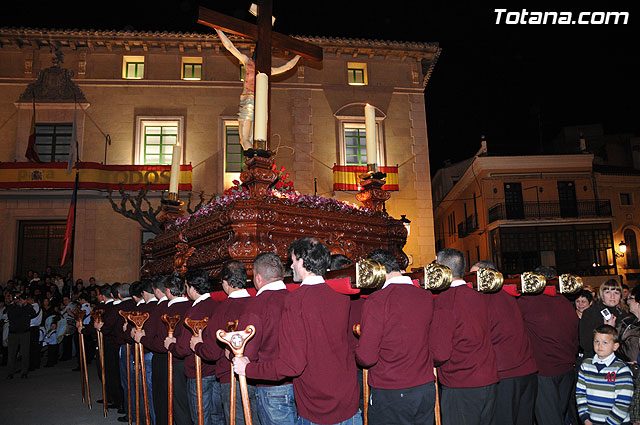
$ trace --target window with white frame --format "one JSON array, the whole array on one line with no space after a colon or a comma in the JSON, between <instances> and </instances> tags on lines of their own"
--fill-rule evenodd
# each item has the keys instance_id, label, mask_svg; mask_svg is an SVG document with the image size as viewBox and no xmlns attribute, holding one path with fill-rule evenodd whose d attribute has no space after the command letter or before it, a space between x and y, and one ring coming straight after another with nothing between
<instances>
[{"instance_id":1,"label":"window with white frame","mask_svg":"<svg viewBox=\"0 0 640 425\"><path fill-rule=\"evenodd\" d=\"M136 163L144 165L167 165L171 164L173 147L179 139L184 147L184 121L183 117L137 117L136 122Z\"/></svg>"},{"instance_id":2,"label":"window with white frame","mask_svg":"<svg viewBox=\"0 0 640 425\"><path fill-rule=\"evenodd\" d=\"M347 80L349 85L368 85L367 64L365 63L348 62L347 67L348 71Z\"/></svg>"},{"instance_id":3,"label":"window with white frame","mask_svg":"<svg viewBox=\"0 0 640 425\"><path fill-rule=\"evenodd\" d=\"M183 80L202 80L202 57L182 57L182 68L181 75Z\"/></svg>"},{"instance_id":4,"label":"window with white frame","mask_svg":"<svg viewBox=\"0 0 640 425\"><path fill-rule=\"evenodd\" d=\"M144 79L144 56L123 56L123 62L122 79Z\"/></svg>"},{"instance_id":5,"label":"window with white frame","mask_svg":"<svg viewBox=\"0 0 640 425\"><path fill-rule=\"evenodd\" d=\"M366 136L364 117L346 117L339 118L340 132L339 146L340 150L338 155L339 165L367 166ZM381 119L376 118L376 123L377 145L376 162L379 166L384 164L384 142L381 129L382 125Z\"/></svg>"}]
</instances>

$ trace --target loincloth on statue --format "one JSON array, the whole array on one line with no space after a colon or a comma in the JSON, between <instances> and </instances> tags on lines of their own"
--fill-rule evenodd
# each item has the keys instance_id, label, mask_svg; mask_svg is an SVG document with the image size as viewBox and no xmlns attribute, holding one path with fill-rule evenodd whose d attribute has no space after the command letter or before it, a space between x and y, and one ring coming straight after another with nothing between
<instances>
[{"instance_id":1,"label":"loincloth on statue","mask_svg":"<svg viewBox=\"0 0 640 425\"><path fill-rule=\"evenodd\" d=\"M238 115L238 120L248 120L253 121L254 117L254 95L250 94L251 95L241 95L240 100Z\"/></svg>"}]
</instances>

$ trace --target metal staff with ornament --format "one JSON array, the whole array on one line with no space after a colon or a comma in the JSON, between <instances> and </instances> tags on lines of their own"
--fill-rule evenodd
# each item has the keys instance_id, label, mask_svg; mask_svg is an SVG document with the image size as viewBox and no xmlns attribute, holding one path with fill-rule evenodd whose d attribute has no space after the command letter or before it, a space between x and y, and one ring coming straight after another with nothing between
<instances>
[{"instance_id":1,"label":"metal staff with ornament","mask_svg":"<svg viewBox=\"0 0 640 425\"><path fill-rule=\"evenodd\" d=\"M136 349L136 408L138 412L136 416L136 424L138 424L140 415L139 412L139 382L138 373L140 373L142 378L143 397L146 425L151 425L150 413L148 395L146 373L146 368L144 360L144 349L141 343L136 342ZM127 315L127 319L135 325L137 332L142 332L143 325L149 319L149 313L134 312Z\"/></svg>"},{"instance_id":2,"label":"metal staff with ornament","mask_svg":"<svg viewBox=\"0 0 640 425\"><path fill-rule=\"evenodd\" d=\"M104 417L107 417L108 403L106 388L106 375L105 371L104 350L104 342L102 333L101 328L96 327L98 344L98 348L100 365L101 371L102 389L103 411ZM102 314L103 316L104 310L102 309L96 309L90 313L94 321L94 324L100 323L100 325L103 321Z\"/></svg>"},{"instance_id":3,"label":"metal staff with ornament","mask_svg":"<svg viewBox=\"0 0 640 425\"><path fill-rule=\"evenodd\" d=\"M249 325L242 331L227 332L221 329L217 330L216 335L217 339L228 346L233 353L235 357L239 358L244 356L244 350L247 343L255 334L255 326ZM239 378L244 414L245 420L245 424L252 425L250 405L246 376L239 374ZM231 384L231 397L235 398L235 374L232 366ZM235 406L232 406L230 416L234 420L229 423L235 425Z\"/></svg>"},{"instance_id":4,"label":"metal staff with ornament","mask_svg":"<svg viewBox=\"0 0 640 425\"><path fill-rule=\"evenodd\" d=\"M168 423L173 425L173 360L171 351L168 351L168 419ZM168 333L168 337L172 338L174 336L174 332L177 326L180 321L180 316L178 315L170 316L166 313L161 315L161 319L165 324L167 328Z\"/></svg>"},{"instance_id":5,"label":"metal staff with ornament","mask_svg":"<svg viewBox=\"0 0 640 425\"><path fill-rule=\"evenodd\" d=\"M132 414L131 407L132 409L131 390L131 376L130 371L131 373L130 358L131 354L130 349L130 344L126 342L126 354L127 376L127 393L128 411L127 409L128 415L128 425L132 425ZM127 316L132 313L121 310L119 310L118 313L125 320L125 324L128 321ZM137 373L136 376L137 379Z\"/></svg>"},{"instance_id":6,"label":"metal staff with ornament","mask_svg":"<svg viewBox=\"0 0 640 425\"><path fill-rule=\"evenodd\" d=\"M194 353L195 358L196 376L197 405L198 411L198 425L204 425L203 416L203 404L202 381L202 365L200 356ZM184 323L191 331L194 336L200 336L206 327L208 322L208 317L206 317L201 320L196 320L186 317Z\"/></svg>"}]
</instances>

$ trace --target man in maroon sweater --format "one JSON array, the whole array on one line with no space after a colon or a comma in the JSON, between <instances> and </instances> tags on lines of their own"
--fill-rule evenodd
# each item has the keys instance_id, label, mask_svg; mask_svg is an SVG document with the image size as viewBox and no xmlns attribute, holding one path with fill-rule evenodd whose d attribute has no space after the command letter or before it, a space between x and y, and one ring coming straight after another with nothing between
<instances>
[{"instance_id":1,"label":"man in maroon sweater","mask_svg":"<svg viewBox=\"0 0 640 425\"><path fill-rule=\"evenodd\" d=\"M179 321L174 331L174 337L179 338L183 332L190 332L184 325L184 318L191 305L187 296L184 277L178 273L174 273L166 277L163 282L165 286L164 293L168 300L162 311L169 316L179 316ZM191 417L189 404L187 379L185 373L184 359L173 357L172 361L173 367L173 418L175 425L194 425ZM166 348L163 343L168 336L168 331L165 324L163 324L156 329L156 333L150 345L159 348L158 343L164 349L164 353L168 353ZM160 404L166 409L166 401Z\"/></svg>"},{"instance_id":2,"label":"man in maroon sweater","mask_svg":"<svg viewBox=\"0 0 640 425\"><path fill-rule=\"evenodd\" d=\"M472 424L483 425L490 424L495 413L496 399L496 385L498 379L495 354L491 343L488 320L488 313L485 296L471 288L462 279L465 269L465 259L460 251L453 249L443 249L437 253L437 262L451 268L453 279L451 287L438 295L434 303L435 309L430 331L430 348L437 366L442 390L441 401L442 423L446 425Z\"/></svg>"},{"instance_id":3,"label":"man in maroon sweater","mask_svg":"<svg viewBox=\"0 0 640 425\"><path fill-rule=\"evenodd\" d=\"M168 412L166 408L167 400L167 391L168 379L166 350L163 345L163 341L156 337L159 328L164 327L161 316L166 311L167 298L164 294L164 282L169 276L160 275L158 276L153 276L150 283L153 297L157 302L153 302L146 290L142 293L146 302L147 310L150 314L149 318L145 323L143 329L139 332L135 329L132 330L132 336L135 341L143 344L145 351L152 352L151 363L151 383L152 390L150 395L153 401L151 404L155 412L155 425L168 425Z\"/></svg>"},{"instance_id":4,"label":"man in maroon sweater","mask_svg":"<svg viewBox=\"0 0 640 425\"><path fill-rule=\"evenodd\" d=\"M191 308L187 311L185 316L195 320L202 320L211 317L217 308L217 304L210 296L211 286L207 272L203 270L194 269L188 271L185 277L187 294L193 302ZM191 412L191 418L194 423L198 423L197 387L196 376L195 355L190 347L191 333L190 329L186 329L178 335L165 339L165 347L176 357L185 359L185 372L187 379ZM203 409L203 420L205 424L224 425L225 422L220 394L220 385L215 376L215 364L205 360L201 361Z\"/></svg>"},{"instance_id":5,"label":"man in maroon sweater","mask_svg":"<svg viewBox=\"0 0 640 425\"><path fill-rule=\"evenodd\" d=\"M280 259L276 253L266 252L258 255L253 261L254 285L257 290L257 297L253 299L250 310L253 316L250 320L243 316L241 320L246 322L251 320L256 329L256 334L245 351L246 356L253 361L262 362L269 362L279 358L278 334L280 326L280 318L288 292L283 281L284 268ZM256 382L256 402L258 409L258 415L262 425L295 425L297 417L292 381L290 377L279 381L261 380Z\"/></svg>"},{"instance_id":6,"label":"man in maroon sweater","mask_svg":"<svg viewBox=\"0 0 640 425\"><path fill-rule=\"evenodd\" d=\"M386 267L386 281L383 287L369 296L364 304L361 322L361 334L356 351L356 360L364 367L369 368L369 383L371 387L371 395L369 400L368 423L374 425L384 425L393 423L410 424L434 424L435 389L432 358L429 349L429 330L433 312L433 297L431 293L414 286L410 277L403 276L396 260L390 252L378 248L369 254L368 258L379 262Z\"/></svg>"},{"instance_id":7,"label":"man in maroon sweater","mask_svg":"<svg viewBox=\"0 0 640 425\"><path fill-rule=\"evenodd\" d=\"M135 308L135 303L130 295L130 284L126 283L115 283L112 286L112 293L114 300L114 308L117 314L115 317L116 321L113 328L116 342L120 348L120 354L119 359L121 386L123 390L123 401L125 413L128 408L128 394L127 361L130 368L134 368L134 353L133 346L129 345L129 357L127 360L127 345L129 344L126 333L123 329L126 320L119 314L119 311L131 311ZM132 418L135 418L135 396L133 388L129 388L132 399ZM128 415L117 418L118 422L128 422ZM134 387L133 380L130 385Z\"/></svg>"},{"instance_id":8,"label":"man in maroon sweater","mask_svg":"<svg viewBox=\"0 0 640 425\"><path fill-rule=\"evenodd\" d=\"M237 373L256 379L278 380L288 376L293 378L294 393L299 416L298 425L319 424L362 424L362 417L358 409L359 396L355 360L349 349L348 336L349 297L334 291L324 281L323 276L330 264L330 254L328 248L315 238L305 237L294 242L289 248L294 280L302 281L301 286L286 297L279 332L279 359L267 362L249 362L247 358L234 359L234 366Z\"/></svg>"},{"instance_id":9,"label":"man in maroon sweater","mask_svg":"<svg viewBox=\"0 0 640 425\"><path fill-rule=\"evenodd\" d=\"M498 292L485 294L488 312L490 335L496 357L497 369L499 381L497 385L496 410L493 420L493 425L533 425L533 412L537 389L537 369L530 340L525 328L515 297L502 289ZM494 265L487 261L481 261L473 264L470 269L471 274L480 268L496 269Z\"/></svg>"},{"instance_id":10,"label":"man in maroon sweater","mask_svg":"<svg viewBox=\"0 0 640 425\"><path fill-rule=\"evenodd\" d=\"M238 320L238 330L245 329L247 325L251 324L255 321L244 313L250 309L253 300L246 289L247 283L247 275L245 267L241 262L234 260L225 263L221 271L222 287L228 298L217 305L215 311L210 318L207 327L201 335L192 336L190 343L192 350L204 360L215 362L216 377L220 383L221 397L226 421L229 422L231 385L231 363L225 356L224 346L217 340L216 333L218 329L226 330L228 323ZM237 425L244 425L245 423L240 387L236 384L236 403L235 416ZM253 382L248 382L248 390L253 423L259 424L255 395L256 388ZM248 344L254 344L251 339Z\"/></svg>"},{"instance_id":11,"label":"man in maroon sweater","mask_svg":"<svg viewBox=\"0 0 640 425\"><path fill-rule=\"evenodd\" d=\"M114 300L111 293L111 285L105 284L99 288L98 300L102 303L98 308L103 309L102 322L94 322L94 327L102 331L104 344L105 384L107 391L107 400L110 408L113 407L124 412L123 399L123 393L120 384L119 353L119 346L116 339L115 328L118 314L117 310L113 304Z\"/></svg>"},{"instance_id":12,"label":"man in maroon sweater","mask_svg":"<svg viewBox=\"0 0 640 425\"><path fill-rule=\"evenodd\" d=\"M579 320L571 303L562 295L553 296L541 294L539 295L524 295L518 298L518 303L526 329L532 343L533 352L538 368L538 386L535 404L535 415L537 424L562 425L567 412L570 396L574 388L574 365L578 351L578 326ZM555 273L547 268L538 268L535 272L542 272L548 280L553 278Z\"/></svg>"}]
</instances>

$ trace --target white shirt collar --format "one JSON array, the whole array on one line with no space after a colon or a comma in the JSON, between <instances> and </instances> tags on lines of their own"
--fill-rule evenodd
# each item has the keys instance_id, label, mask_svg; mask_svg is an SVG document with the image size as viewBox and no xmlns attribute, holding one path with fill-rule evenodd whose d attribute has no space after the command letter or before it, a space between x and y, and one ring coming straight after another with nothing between
<instances>
[{"instance_id":1,"label":"white shirt collar","mask_svg":"<svg viewBox=\"0 0 640 425\"><path fill-rule=\"evenodd\" d=\"M141 299L138 303L137 301L136 307L142 305L140 304L145 304L145 302L143 298L142 301Z\"/></svg>"},{"instance_id":2,"label":"white shirt collar","mask_svg":"<svg viewBox=\"0 0 640 425\"><path fill-rule=\"evenodd\" d=\"M209 292L206 293L200 296L193 302L192 307L199 303L200 302L210 297L211 296Z\"/></svg>"},{"instance_id":3,"label":"white shirt collar","mask_svg":"<svg viewBox=\"0 0 640 425\"><path fill-rule=\"evenodd\" d=\"M451 283L450 287L456 287L458 286L467 285L467 282L462 279L454 279Z\"/></svg>"},{"instance_id":4,"label":"white shirt collar","mask_svg":"<svg viewBox=\"0 0 640 425\"><path fill-rule=\"evenodd\" d=\"M114 303L114 300L112 299L108 299L105 303L105 304Z\"/></svg>"},{"instance_id":5,"label":"white shirt collar","mask_svg":"<svg viewBox=\"0 0 640 425\"><path fill-rule=\"evenodd\" d=\"M384 289L391 284L406 284L413 285L412 279L408 276L395 276L385 281L384 286L380 289Z\"/></svg>"},{"instance_id":6,"label":"white shirt collar","mask_svg":"<svg viewBox=\"0 0 640 425\"><path fill-rule=\"evenodd\" d=\"M153 297L149 299L150 300L145 302L148 303L155 301L157 302L158 300L154 295Z\"/></svg>"},{"instance_id":7,"label":"white shirt collar","mask_svg":"<svg viewBox=\"0 0 640 425\"><path fill-rule=\"evenodd\" d=\"M232 298L236 299L239 298L243 298L250 297L250 295L246 289L241 289L231 292L228 296L228 298Z\"/></svg>"},{"instance_id":8,"label":"white shirt collar","mask_svg":"<svg viewBox=\"0 0 640 425\"><path fill-rule=\"evenodd\" d=\"M173 298L173 299L168 301L168 306L172 306L173 304L181 302L185 302L189 300L188 297L184 296L180 296L180 297Z\"/></svg>"},{"instance_id":9,"label":"white shirt collar","mask_svg":"<svg viewBox=\"0 0 640 425\"><path fill-rule=\"evenodd\" d=\"M604 359L600 359L596 353L593 358L593 363L598 363L603 364L608 367L615 360L616 356L615 357L615 352L612 352L609 356Z\"/></svg>"},{"instance_id":10,"label":"white shirt collar","mask_svg":"<svg viewBox=\"0 0 640 425\"><path fill-rule=\"evenodd\" d=\"M158 300L158 304L159 304L164 301L166 301L169 299L165 296L164 296Z\"/></svg>"},{"instance_id":11,"label":"white shirt collar","mask_svg":"<svg viewBox=\"0 0 640 425\"><path fill-rule=\"evenodd\" d=\"M258 296L265 291L273 291L286 289L286 286L282 280L278 280L269 283L265 285L257 292L257 296Z\"/></svg>"},{"instance_id":12,"label":"white shirt collar","mask_svg":"<svg viewBox=\"0 0 640 425\"><path fill-rule=\"evenodd\" d=\"M321 284L325 282L324 278L321 276L313 275L309 275L311 276L307 276L302 282L301 285L314 285Z\"/></svg>"}]
</instances>

